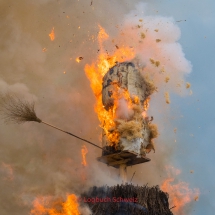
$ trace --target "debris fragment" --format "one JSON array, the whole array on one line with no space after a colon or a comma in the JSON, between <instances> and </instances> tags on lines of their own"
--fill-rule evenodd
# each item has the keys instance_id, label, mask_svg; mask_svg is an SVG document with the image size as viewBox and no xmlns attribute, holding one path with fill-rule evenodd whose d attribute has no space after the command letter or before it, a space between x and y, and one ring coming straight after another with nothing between
<instances>
[{"instance_id":1,"label":"debris fragment","mask_svg":"<svg viewBox=\"0 0 215 215\"><path fill-rule=\"evenodd\" d=\"M161 41L161 39L156 39L156 41L157 43Z\"/></svg>"},{"instance_id":2,"label":"debris fragment","mask_svg":"<svg viewBox=\"0 0 215 215\"><path fill-rule=\"evenodd\" d=\"M168 76L167 76L165 79L165 81L167 84L170 79Z\"/></svg>"},{"instance_id":3,"label":"debris fragment","mask_svg":"<svg viewBox=\"0 0 215 215\"><path fill-rule=\"evenodd\" d=\"M197 196L193 199L196 201L200 200L199 199L199 196Z\"/></svg>"},{"instance_id":4,"label":"debris fragment","mask_svg":"<svg viewBox=\"0 0 215 215\"><path fill-rule=\"evenodd\" d=\"M174 128L174 133L176 133L177 132L177 128Z\"/></svg>"},{"instance_id":5,"label":"debris fragment","mask_svg":"<svg viewBox=\"0 0 215 215\"><path fill-rule=\"evenodd\" d=\"M150 57L150 62L153 64L155 64L155 61L151 58Z\"/></svg>"},{"instance_id":6,"label":"debris fragment","mask_svg":"<svg viewBox=\"0 0 215 215\"><path fill-rule=\"evenodd\" d=\"M165 92L165 97L167 105L168 104L170 104L170 100L169 93L167 92Z\"/></svg>"},{"instance_id":7,"label":"debris fragment","mask_svg":"<svg viewBox=\"0 0 215 215\"><path fill-rule=\"evenodd\" d=\"M175 21L178 22L187 21L185 20L177 20L179 21Z\"/></svg>"},{"instance_id":8,"label":"debris fragment","mask_svg":"<svg viewBox=\"0 0 215 215\"><path fill-rule=\"evenodd\" d=\"M144 33L141 33L141 38L144 39L146 37Z\"/></svg>"},{"instance_id":9,"label":"debris fragment","mask_svg":"<svg viewBox=\"0 0 215 215\"><path fill-rule=\"evenodd\" d=\"M115 45L116 48L119 49L118 45Z\"/></svg>"},{"instance_id":10,"label":"debris fragment","mask_svg":"<svg viewBox=\"0 0 215 215\"><path fill-rule=\"evenodd\" d=\"M144 19L139 19L139 22L142 22L143 20Z\"/></svg>"},{"instance_id":11,"label":"debris fragment","mask_svg":"<svg viewBox=\"0 0 215 215\"><path fill-rule=\"evenodd\" d=\"M160 30L156 29L153 31L157 32Z\"/></svg>"},{"instance_id":12,"label":"debris fragment","mask_svg":"<svg viewBox=\"0 0 215 215\"><path fill-rule=\"evenodd\" d=\"M165 72L165 68L163 66L161 69L162 74L163 73Z\"/></svg>"},{"instance_id":13,"label":"debris fragment","mask_svg":"<svg viewBox=\"0 0 215 215\"><path fill-rule=\"evenodd\" d=\"M160 63L160 61L156 61L155 64L156 67L159 67Z\"/></svg>"},{"instance_id":14,"label":"debris fragment","mask_svg":"<svg viewBox=\"0 0 215 215\"><path fill-rule=\"evenodd\" d=\"M190 173L193 173L195 171L191 170Z\"/></svg>"},{"instance_id":15,"label":"debris fragment","mask_svg":"<svg viewBox=\"0 0 215 215\"><path fill-rule=\"evenodd\" d=\"M77 61L79 63L82 59L83 61L83 57L77 57L76 59L76 63Z\"/></svg>"},{"instance_id":16,"label":"debris fragment","mask_svg":"<svg viewBox=\"0 0 215 215\"><path fill-rule=\"evenodd\" d=\"M186 84L186 88L188 89L192 86L191 85L188 81Z\"/></svg>"}]
</instances>

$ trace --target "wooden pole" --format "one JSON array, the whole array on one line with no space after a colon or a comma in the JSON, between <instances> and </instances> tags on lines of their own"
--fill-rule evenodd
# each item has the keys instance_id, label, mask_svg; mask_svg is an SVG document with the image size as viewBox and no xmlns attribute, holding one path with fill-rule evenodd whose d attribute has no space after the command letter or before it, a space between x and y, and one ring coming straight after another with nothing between
<instances>
[{"instance_id":1,"label":"wooden pole","mask_svg":"<svg viewBox=\"0 0 215 215\"><path fill-rule=\"evenodd\" d=\"M122 184L128 183L127 182L127 165L125 164L121 164L119 165L120 179L122 180Z\"/></svg>"}]
</instances>

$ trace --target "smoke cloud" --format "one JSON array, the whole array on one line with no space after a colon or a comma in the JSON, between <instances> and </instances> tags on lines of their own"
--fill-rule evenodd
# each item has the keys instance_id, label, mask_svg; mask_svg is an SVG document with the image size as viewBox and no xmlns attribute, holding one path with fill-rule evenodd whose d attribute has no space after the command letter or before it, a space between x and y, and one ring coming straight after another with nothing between
<instances>
[{"instance_id":1,"label":"smoke cloud","mask_svg":"<svg viewBox=\"0 0 215 215\"><path fill-rule=\"evenodd\" d=\"M152 99L150 111L155 116L155 123L159 126L160 136L157 140L156 154L151 154L152 161L147 164L135 166L128 170L128 179L136 171L134 182L140 184L149 183L150 185L159 184L165 176L164 171L164 166L168 161L172 149L165 144L166 140L162 135L162 126L165 121L159 116L162 112L156 113L157 102L161 102L161 111L166 109L164 92L171 91L182 93L186 92L181 86L186 86L183 77L191 71L191 65L184 57L181 47L177 41L180 37L180 31L172 18L145 16L143 12L146 6L142 4L136 5L137 0L132 1L126 0L118 4L114 0L106 1L86 1L79 0L75 1L47 0L32 1L22 0L18 2L0 0L0 12L1 16L0 27L1 32L0 37L0 90L3 94L7 92L15 93L23 98L36 101L36 112L41 119L101 145L100 139L101 131L98 120L93 108L95 100L84 72L85 64L95 60L99 51L97 42L98 24L104 27L114 40L106 44L108 53L118 46L128 45L132 47L138 55L140 64L143 68L142 74L150 76L158 88L158 92ZM0 143L1 147L0 156L0 187L1 191L0 198L0 210L2 215L29 214L32 207L32 203L36 197L41 196L65 197L67 193L78 194L94 185L114 184L118 183L118 172L96 161L97 157L101 156L101 151L88 145L87 167L82 167L81 148L84 143L71 137L40 124L34 123L27 123L23 125L6 125L0 120ZM54 26L55 40L51 42L49 35ZM80 56L84 59L78 64L75 59ZM166 77L170 77L168 83L164 82ZM166 124L167 129L172 127Z\"/></svg>"}]
</instances>

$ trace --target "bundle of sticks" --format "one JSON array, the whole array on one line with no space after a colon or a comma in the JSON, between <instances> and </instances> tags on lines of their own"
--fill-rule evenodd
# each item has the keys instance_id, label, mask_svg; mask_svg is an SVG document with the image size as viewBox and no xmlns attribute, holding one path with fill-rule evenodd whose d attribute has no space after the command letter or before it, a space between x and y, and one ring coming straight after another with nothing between
<instances>
[{"instance_id":1,"label":"bundle of sticks","mask_svg":"<svg viewBox=\"0 0 215 215\"><path fill-rule=\"evenodd\" d=\"M96 187L92 187L89 191L82 194L81 196L85 203L87 203L89 207L92 211L94 215L173 215L169 207L168 198L168 194L160 190L158 186L150 187L146 186L135 186L131 184L111 186Z\"/></svg>"}]
</instances>

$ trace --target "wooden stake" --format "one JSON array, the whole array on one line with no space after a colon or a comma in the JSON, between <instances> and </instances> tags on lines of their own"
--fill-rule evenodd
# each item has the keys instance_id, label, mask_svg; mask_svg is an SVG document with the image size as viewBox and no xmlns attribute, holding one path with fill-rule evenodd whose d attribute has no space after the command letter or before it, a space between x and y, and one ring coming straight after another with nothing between
<instances>
[{"instance_id":1,"label":"wooden stake","mask_svg":"<svg viewBox=\"0 0 215 215\"><path fill-rule=\"evenodd\" d=\"M127 182L127 165L125 164L121 164L119 165L120 179L122 180L122 184L128 183Z\"/></svg>"}]
</instances>

